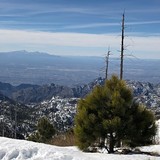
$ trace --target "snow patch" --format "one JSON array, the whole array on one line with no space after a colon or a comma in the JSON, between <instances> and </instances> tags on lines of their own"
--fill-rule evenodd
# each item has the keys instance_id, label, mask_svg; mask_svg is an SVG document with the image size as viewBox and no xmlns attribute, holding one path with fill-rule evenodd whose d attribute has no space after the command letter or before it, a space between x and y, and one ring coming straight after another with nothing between
<instances>
[{"instance_id":1,"label":"snow patch","mask_svg":"<svg viewBox=\"0 0 160 160\"><path fill-rule=\"evenodd\" d=\"M157 157L153 156L136 154L130 155L124 155L100 153L85 153L81 151L76 147L60 147L38 143L22 140L18 140L1 137L0 138L0 159L3 160L149 160L160 160L160 157ZM154 145L152 146L142 147L141 149L146 152L156 152L160 154L160 145Z\"/></svg>"}]
</instances>

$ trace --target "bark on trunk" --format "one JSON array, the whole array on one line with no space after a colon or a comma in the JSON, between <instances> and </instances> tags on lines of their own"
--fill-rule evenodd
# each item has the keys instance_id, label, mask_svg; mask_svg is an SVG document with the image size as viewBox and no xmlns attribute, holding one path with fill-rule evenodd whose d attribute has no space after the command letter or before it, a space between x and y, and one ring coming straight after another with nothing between
<instances>
[{"instance_id":1,"label":"bark on trunk","mask_svg":"<svg viewBox=\"0 0 160 160\"><path fill-rule=\"evenodd\" d=\"M109 147L109 153L114 153L114 138L112 133L110 133Z\"/></svg>"}]
</instances>

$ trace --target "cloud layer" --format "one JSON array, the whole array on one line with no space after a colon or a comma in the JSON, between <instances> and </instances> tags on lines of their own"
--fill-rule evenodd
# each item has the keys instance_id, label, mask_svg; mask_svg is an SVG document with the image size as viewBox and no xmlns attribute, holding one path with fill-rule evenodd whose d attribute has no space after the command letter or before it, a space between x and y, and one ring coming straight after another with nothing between
<instances>
[{"instance_id":1,"label":"cloud layer","mask_svg":"<svg viewBox=\"0 0 160 160\"><path fill-rule=\"evenodd\" d=\"M116 35L121 33L107 34L91 34L79 33L51 32L36 32L32 31L10 30L0 30L0 46L1 50L6 51L16 50L23 49L35 51L36 50L49 52L54 54L56 53L62 55L70 54L79 55L87 55L100 56L104 55L107 51L109 45L111 49L115 54L115 56L118 56L118 51L120 48L121 37ZM130 36L125 38L125 42L126 48L126 55L131 53L136 56L142 58L142 57L147 58L147 57L156 58L156 57L160 58L160 36Z\"/></svg>"}]
</instances>

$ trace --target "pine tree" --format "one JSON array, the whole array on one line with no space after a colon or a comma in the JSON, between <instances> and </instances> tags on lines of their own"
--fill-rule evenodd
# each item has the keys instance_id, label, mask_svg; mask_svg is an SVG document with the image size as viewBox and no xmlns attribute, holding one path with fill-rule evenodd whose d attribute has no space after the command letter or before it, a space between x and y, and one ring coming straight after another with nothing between
<instances>
[{"instance_id":1,"label":"pine tree","mask_svg":"<svg viewBox=\"0 0 160 160\"><path fill-rule=\"evenodd\" d=\"M130 116L126 130L127 134L126 142L130 147L134 147L149 144L151 144L153 139L151 135L154 135L156 132L155 117L152 112L147 110L144 106L140 105L136 104L138 103L133 103L129 114L133 115L131 116Z\"/></svg>"},{"instance_id":2,"label":"pine tree","mask_svg":"<svg viewBox=\"0 0 160 160\"><path fill-rule=\"evenodd\" d=\"M37 127L37 131L30 136L29 136L28 140L34 141L37 142L41 142L45 143L49 141L55 133L56 132L53 126L46 117L41 117L43 118L39 119Z\"/></svg>"},{"instance_id":3,"label":"pine tree","mask_svg":"<svg viewBox=\"0 0 160 160\"><path fill-rule=\"evenodd\" d=\"M53 126L46 117L42 117L38 122L37 128L38 132L39 133L41 137L41 141L44 142L45 142L51 139L54 134L55 134L55 130Z\"/></svg>"},{"instance_id":4,"label":"pine tree","mask_svg":"<svg viewBox=\"0 0 160 160\"><path fill-rule=\"evenodd\" d=\"M128 88L123 80L119 80L117 76L112 76L111 80L107 80L104 86L98 86L84 99L80 100L76 117L75 118L75 128L74 130L78 147L84 151L88 149L88 147L93 146L96 144L100 145L108 150L109 153L113 153L115 145L120 141L125 140L130 146L133 142L137 144L138 138L136 139L132 138L131 131L129 128L130 125L137 126L134 120L135 116L139 116L144 122L147 118L143 116L148 116L152 114L148 111L145 111L144 115L137 115L133 115L135 105L133 102L133 98L131 90ZM149 126L151 125L155 126L154 119L151 118L150 121L146 121L146 127L142 127L140 126L143 131L146 129L149 134L144 138L149 139L156 133L154 129L151 131ZM109 145L104 144L104 140L108 140L107 141ZM138 111L141 107L137 104ZM147 143L147 140L143 141ZM135 113L138 114L138 112Z\"/></svg>"}]
</instances>

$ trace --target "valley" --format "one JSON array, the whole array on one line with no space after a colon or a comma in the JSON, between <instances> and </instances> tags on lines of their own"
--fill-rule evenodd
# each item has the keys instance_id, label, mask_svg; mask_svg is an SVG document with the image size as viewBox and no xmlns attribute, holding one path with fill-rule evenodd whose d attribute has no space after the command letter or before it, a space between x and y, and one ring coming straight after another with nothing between
<instances>
[{"instance_id":1,"label":"valley","mask_svg":"<svg viewBox=\"0 0 160 160\"><path fill-rule=\"evenodd\" d=\"M105 65L104 61L102 57L62 57L38 52L16 51L17 52L5 53L0 53L0 69L1 73L0 78L0 94L1 92L0 101L0 122L1 124L0 135L4 135L10 137L15 137L15 133L17 137L26 137L36 129L36 124L39 119L46 115L59 132L63 132L68 130L74 126L74 118L76 113L78 100L85 97L89 93L90 93L95 86L104 84L104 72L100 71L100 68ZM160 118L160 85L159 80L160 74L158 65L160 65L159 60L147 60L125 59L125 69L124 76L127 84L132 90L135 101L141 103L154 112L157 118ZM119 64L117 59L111 59L109 66L109 75L118 73Z\"/></svg>"},{"instance_id":2,"label":"valley","mask_svg":"<svg viewBox=\"0 0 160 160\"><path fill-rule=\"evenodd\" d=\"M2 82L9 83L15 86L22 84L32 84L41 85L54 83L54 84L66 86L72 86L80 85L88 83L92 81L98 77L105 77L105 57L79 56L61 56L51 55L47 53L36 52L18 51L12 52L0 52L0 81ZM135 80L137 81L154 83L155 84L160 82L159 78L160 76L160 60L156 60L150 59L150 60L131 58L126 58L124 61L124 80ZM109 61L109 68L108 73L110 77L113 73L119 75L120 59L111 57Z\"/></svg>"}]
</instances>

